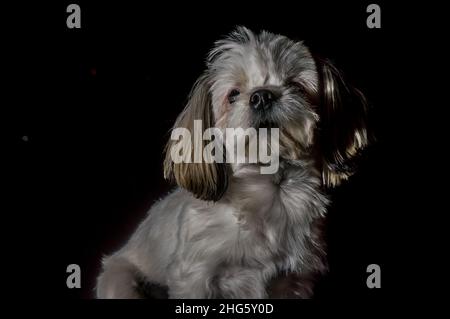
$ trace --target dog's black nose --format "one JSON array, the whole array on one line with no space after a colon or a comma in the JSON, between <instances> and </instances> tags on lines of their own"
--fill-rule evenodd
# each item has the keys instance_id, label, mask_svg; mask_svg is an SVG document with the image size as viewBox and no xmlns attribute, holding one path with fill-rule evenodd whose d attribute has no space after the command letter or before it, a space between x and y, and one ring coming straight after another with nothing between
<instances>
[{"instance_id":1,"label":"dog's black nose","mask_svg":"<svg viewBox=\"0 0 450 319\"><path fill-rule=\"evenodd\" d=\"M256 110L267 110L271 107L272 103L275 99L276 98L274 93L269 90L265 89L261 89L256 91L250 96L250 106Z\"/></svg>"}]
</instances>

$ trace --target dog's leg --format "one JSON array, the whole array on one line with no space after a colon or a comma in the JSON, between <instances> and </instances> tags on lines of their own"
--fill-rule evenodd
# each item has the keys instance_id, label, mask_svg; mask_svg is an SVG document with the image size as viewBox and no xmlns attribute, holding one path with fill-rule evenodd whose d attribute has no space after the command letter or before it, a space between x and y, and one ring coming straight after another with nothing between
<instances>
[{"instance_id":1,"label":"dog's leg","mask_svg":"<svg viewBox=\"0 0 450 319\"><path fill-rule=\"evenodd\" d=\"M123 257L118 257L114 255L103 260L103 271L97 280L97 286L96 288L97 298L104 299L138 299L140 296L137 291L139 271L132 263Z\"/></svg>"},{"instance_id":2,"label":"dog's leg","mask_svg":"<svg viewBox=\"0 0 450 319\"><path fill-rule=\"evenodd\" d=\"M184 263L180 261L174 264L177 266L171 269L169 285L169 292L170 298L180 299L185 298L219 298L230 299L235 298L258 299L267 297L263 272L259 269L253 269L227 265L221 265L213 266L207 263L202 263L190 264L186 267L183 267Z\"/></svg>"},{"instance_id":3,"label":"dog's leg","mask_svg":"<svg viewBox=\"0 0 450 319\"><path fill-rule=\"evenodd\" d=\"M215 280L215 283L219 292L220 298L231 299L237 298L248 299L261 299L267 297L265 288L265 284L261 270L256 269L235 267L231 266L232 267L225 267Z\"/></svg>"},{"instance_id":4,"label":"dog's leg","mask_svg":"<svg viewBox=\"0 0 450 319\"><path fill-rule=\"evenodd\" d=\"M187 298L192 299L196 299L213 298L213 292L209 284L208 273L208 269L200 263L199 264L183 270L182 267L175 267L170 270L169 281L169 298L174 299L183 299Z\"/></svg>"}]
</instances>

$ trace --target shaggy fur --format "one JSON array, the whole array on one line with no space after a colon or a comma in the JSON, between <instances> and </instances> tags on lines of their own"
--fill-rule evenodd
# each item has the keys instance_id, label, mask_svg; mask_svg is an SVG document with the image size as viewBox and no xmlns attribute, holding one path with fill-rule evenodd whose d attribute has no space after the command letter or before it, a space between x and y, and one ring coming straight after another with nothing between
<instances>
[{"instance_id":1,"label":"shaggy fur","mask_svg":"<svg viewBox=\"0 0 450 319\"><path fill-rule=\"evenodd\" d=\"M231 128L247 128L278 127L280 131L279 151L280 165L276 174L262 175L257 164L197 163L172 163L169 150L174 142L169 140L164 168L165 176L175 181L180 187L152 207L147 217L123 248L103 260L103 270L98 278L97 293L98 298L140 298L143 284L165 287L170 298L307 298L313 295L314 278L326 271L325 252L319 226L325 215L328 201L323 192L324 186L334 186L353 173L352 160L367 143L365 104L361 94L344 83L342 77L329 62L316 59L302 42L295 42L283 36L265 32L257 35L241 26L227 38L217 42L209 55L206 69L194 86L187 105L173 126L192 129L194 120L201 119L206 127ZM264 112L256 111L248 105L253 92L260 89L270 90L276 98L270 109Z\"/></svg>"}]
</instances>

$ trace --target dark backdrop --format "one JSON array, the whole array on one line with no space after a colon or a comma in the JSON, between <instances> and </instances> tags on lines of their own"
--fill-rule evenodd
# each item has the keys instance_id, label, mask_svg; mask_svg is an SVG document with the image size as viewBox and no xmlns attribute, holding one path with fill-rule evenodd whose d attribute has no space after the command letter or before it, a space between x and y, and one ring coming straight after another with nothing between
<instances>
[{"instance_id":1,"label":"dark backdrop","mask_svg":"<svg viewBox=\"0 0 450 319\"><path fill-rule=\"evenodd\" d=\"M413 213L404 204L413 194L398 194L409 182L405 169L406 151L417 141L414 131L410 130L405 113L413 114L418 111L402 97L404 90L416 90L403 83L408 75L400 73L412 59L402 46L414 46L407 40L415 35L400 22L406 13L381 2L382 29L366 28L367 2L344 4L318 3L314 5L301 1L259 2L243 4L238 0L201 5L159 4L104 3L95 5L91 2L78 1L81 7L82 29L66 29L66 7L70 2L51 5L15 8L15 18L9 24L6 66L11 75L5 90L11 95L4 127L10 127L14 150L8 172L13 204L2 228L15 231L4 240L10 262L5 266L18 275L4 276L15 286L14 291L21 294L25 285L33 284L32 296L41 297L92 298L101 257L119 248L130 235L153 203L173 188L162 177L162 153L169 129L182 108L193 83L203 70L205 57L213 42L228 33L237 25L244 25L256 31L263 29L304 40L311 50L331 59L345 74L348 79L365 93L371 106L371 121L377 140L364 157L359 171L349 182L331 192L333 204L329 212L328 232L330 272L318 286L317 298L351 298L395 295L405 281L402 257L405 252L405 222ZM371 290L366 287L366 266L372 263L380 264L382 272L382 289ZM82 288L70 290L65 286L67 264L78 263L82 270Z\"/></svg>"}]
</instances>

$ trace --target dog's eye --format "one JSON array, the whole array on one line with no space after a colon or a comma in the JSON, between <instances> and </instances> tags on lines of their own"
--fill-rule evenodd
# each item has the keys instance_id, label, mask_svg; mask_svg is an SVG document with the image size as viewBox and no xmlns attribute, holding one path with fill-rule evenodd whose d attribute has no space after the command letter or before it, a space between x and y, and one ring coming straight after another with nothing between
<instances>
[{"instance_id":1,"label":"dog's eye","mask_svg":"<svg viewBox=\"0 0 450 319\"><path fill-rule=\"evenodd\" d=\"M301 93L299 94L304 94L306 92L305 88L301 83L294 81L290 81L288 84L288 86L294 90L296 92Z\"/></svg>"},{"instance_id":2,"label":"dog's eye","mask_svg":"<svg viewBox=\"0 0 450 319\"><path fill-rule=\"evenodd\" d=\"M228 100L230 104L234 103L239 95L240 93L237 89L233 89L233 91L232 89L228 95Z\"/></svg>"}]
</instances>

